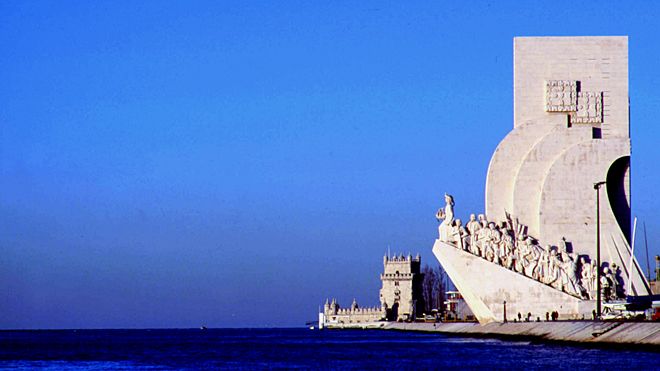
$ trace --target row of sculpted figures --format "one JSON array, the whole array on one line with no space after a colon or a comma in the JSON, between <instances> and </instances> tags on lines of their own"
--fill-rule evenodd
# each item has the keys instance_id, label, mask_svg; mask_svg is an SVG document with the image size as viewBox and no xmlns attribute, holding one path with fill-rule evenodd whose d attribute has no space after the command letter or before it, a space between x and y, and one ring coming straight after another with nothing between
<instances>
[{"instance_id":1,"label":"row of sculpted figures","mask_svg":"<svg viewBox=\"0 0 660 371\"><path fill-rule=\"evenodd\" d=\"M514 220L507 213L507 220L499 224L488 220L485 215L470 214L470 219L464 226L461 220L454 218L454 201L452 196L445 194L446 205L435 214L439 222L439 239L454 245L458 248L562 291L573 296L584 299L596 299L598 273L596 264L591 262L587 255L577 255L568 251L566 239L562 239L560 247L548 245L543 249L535 239L527 235L525 226ZM623 296L623 287L619 269L615 264L603 263L601 267L601 295L604 300L613 300Z\"/></svg>"}]
</instances>

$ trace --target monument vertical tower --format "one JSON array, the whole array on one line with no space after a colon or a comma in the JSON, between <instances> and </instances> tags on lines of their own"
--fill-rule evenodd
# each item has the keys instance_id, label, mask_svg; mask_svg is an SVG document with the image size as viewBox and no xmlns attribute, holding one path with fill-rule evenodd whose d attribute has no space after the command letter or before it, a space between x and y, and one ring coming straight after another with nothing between
<instances>
[{"instance_id":1,"label":"monument vertical tower","mask_svg":"<svg viewBox=\"0 0 660 371\"><path fill-rule=\"evenodd\" d=\"M528 233L543 243L554 243L566 238L575 253L596 256L596 198L595 183L605 181L606 185L601 191L601 252L605 260L622 268L624 280L632 279L632 294L645 291L645 284L637 267L628 273L629 249L631 236L630 141L628 79L628 37L519 37L514 39L514 129L501 141L491 159L486 182L486 214L490 219L503 220L508 212L528 227Z\"/></svg>"}]
</instances>

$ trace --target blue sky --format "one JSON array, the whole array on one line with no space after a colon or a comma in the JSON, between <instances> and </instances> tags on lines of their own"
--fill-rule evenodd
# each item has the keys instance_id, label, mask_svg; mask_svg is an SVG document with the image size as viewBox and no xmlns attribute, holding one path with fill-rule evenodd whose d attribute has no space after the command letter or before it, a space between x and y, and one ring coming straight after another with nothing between
<instances>
[{"instance_id":1,"label":"blue sky","mask_svg":"<svg viewBox=\"0 0 660 371\"><path fill-rule=\"evenodd\" d=\"M445 191L454 194L459 217L483 209L485 175L492 151L512 127L512 39L516 36L565 35L629 35L633 206L633 213L646 223L651 254L660 254L660 221L656 218L660 128L653 122L660 110L657 5L647 2L627 3L625 9L613 2L530 2L521 9L518 2L323 2L104 2L39 2L5 1L0 7L0 328L198 327L298 326L314 318L317 307L329 295L347 304L355 296L365 305L376 305L383 254L390 245L391 251L420 252L425 262L435 263L430 250L437 231L434 215ZM645 266L644 250L637 256Z\"/></svg>"}]
</instances>

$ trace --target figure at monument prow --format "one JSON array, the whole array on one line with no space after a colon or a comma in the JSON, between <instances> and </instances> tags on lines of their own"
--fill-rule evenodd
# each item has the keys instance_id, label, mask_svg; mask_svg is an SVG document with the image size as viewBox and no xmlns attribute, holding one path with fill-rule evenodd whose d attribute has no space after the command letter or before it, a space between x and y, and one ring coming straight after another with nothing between
<instances>
[{"instance_id":1,"label":"figure at monument prow","mask_svg":"<svg viewBox=\"0 0 660 371\"><path fill-rule=\"evenodd\" d=\"M454 213L453 209L454 205L454 201L452 196L445 193L444 197L445 203L444 208L440 208L436 213L436 218L440 223L438 228L439 234L439 239L443 241L448 241L450 236L451 231L454 221Z\"/></svg>"}]
</instances>

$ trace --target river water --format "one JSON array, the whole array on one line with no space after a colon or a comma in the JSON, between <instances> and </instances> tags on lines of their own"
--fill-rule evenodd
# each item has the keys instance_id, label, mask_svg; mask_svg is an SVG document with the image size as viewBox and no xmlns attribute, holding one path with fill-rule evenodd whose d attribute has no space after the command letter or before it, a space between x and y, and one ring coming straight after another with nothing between
<instances>
[{"instance_id":1,"label":"river water","mask_svg":"<svg viewBox=\"0 0 660 371\"><path fill-rule=\"evenodd\" d=\"M660 370L660 352L621 348L598 349L573 346L516 341L466 338L434 334L372 330L334 330L314 331L306 329L199 329L160 330L67 330L45 331L0 331L0 368L25 369L205 369L481 369L551 369Z\"/></svg>"}]
</instances>

